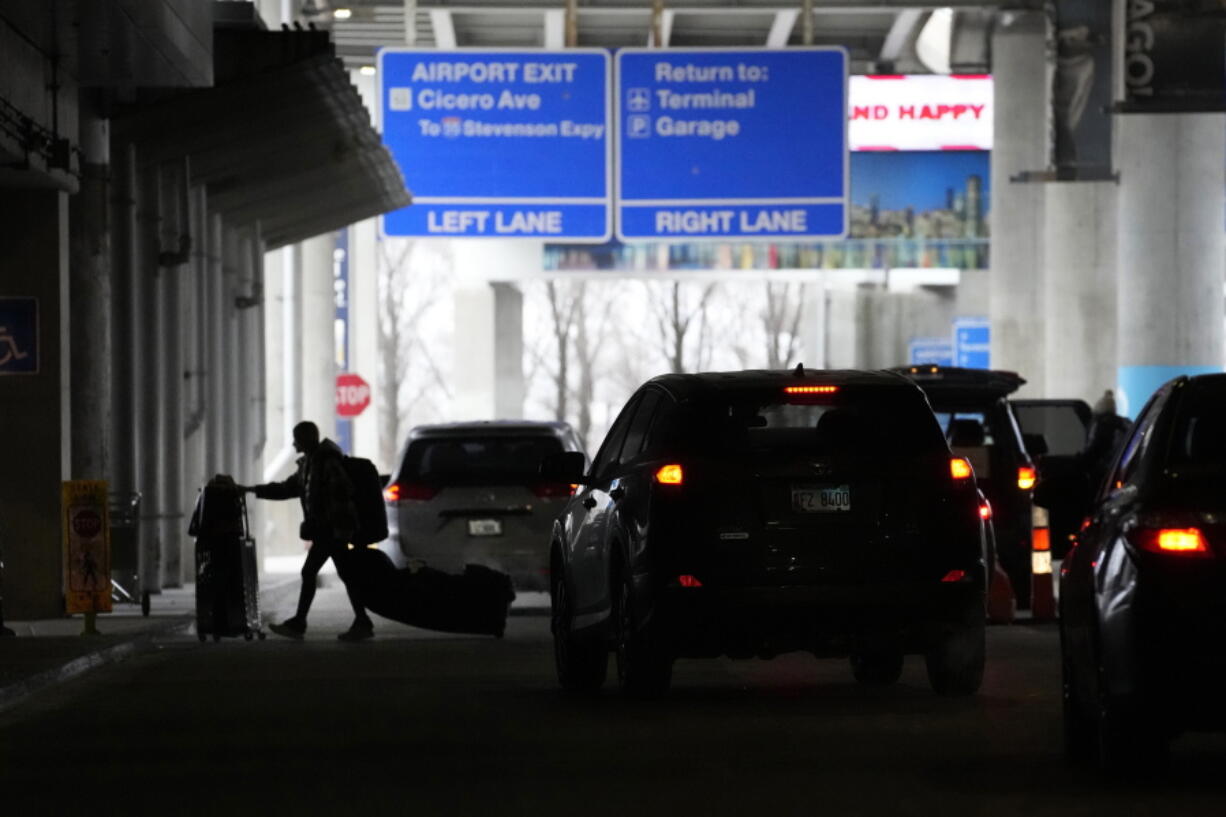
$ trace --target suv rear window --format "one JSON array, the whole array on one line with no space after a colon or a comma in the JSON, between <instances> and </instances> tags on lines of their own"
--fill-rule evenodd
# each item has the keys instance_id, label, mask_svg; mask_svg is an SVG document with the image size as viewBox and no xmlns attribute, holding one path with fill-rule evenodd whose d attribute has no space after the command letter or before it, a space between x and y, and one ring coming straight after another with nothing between
<instances>
[{"instance_id":1,"label":"suv rear window","mask_svg":"<svg viewBox=\"0 0 1226 817\"><path fill-rule=\"evenodd\" d=\"M699 407L695 430L709 442L704 448L751 454L789 452L803 456L852 454L886 458L905 458L946 451L946 445L935 419L918 393L893 389L889 390L865 390L853 395L838 395L831 399L790 399L778 394L723 394Z\"/></svg>"},{"instance_id":2,"label":"suv rear window","mask_svg":"<svg viewBox=\"0 0 1226 817\"><path fill-rule=\"evenodd\" d=\"M412 441L406 452L398 479L446 484L524 484L537 481L541 462L545 456L563 451L561 442L552 435L505 435L472 437L434 437Z\"/></svg>"},{"instance_id":3,"label":"suv rear window","mask_svg":"<svg viewBox=\"0 0 1226 817\"><path fill-rule=\"evenodd\" d=\"M1226 379L1202 383L1192 383L1185 390L1180 403L1167 457L1168 466L1177 467L1187 475L1210 475L1216 477L1226 476Z\"/></svg>"}]
</instances>

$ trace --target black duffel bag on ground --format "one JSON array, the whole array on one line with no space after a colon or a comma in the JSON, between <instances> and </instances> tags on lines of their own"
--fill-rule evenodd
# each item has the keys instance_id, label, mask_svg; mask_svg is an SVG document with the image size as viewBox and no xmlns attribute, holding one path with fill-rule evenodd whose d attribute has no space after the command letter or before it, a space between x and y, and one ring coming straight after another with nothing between
<instances>
[{"instance_id":1,"label":"black duffel bag on ground","mask_svg":"<svg viewBox=\"0 0 1226 817\"><path fill-rule=\"evenodd\" d=\"M421 628L454 633L487 634L502 638L510 605L515 596L511 580L506 574L478 565L468 565L462 574L451 574L425 567L417 569L397 569L385 553L373 548L357 548L350 552L349 580L358 582L366 608L383 617Z\"/></svg>"}]
</instances>

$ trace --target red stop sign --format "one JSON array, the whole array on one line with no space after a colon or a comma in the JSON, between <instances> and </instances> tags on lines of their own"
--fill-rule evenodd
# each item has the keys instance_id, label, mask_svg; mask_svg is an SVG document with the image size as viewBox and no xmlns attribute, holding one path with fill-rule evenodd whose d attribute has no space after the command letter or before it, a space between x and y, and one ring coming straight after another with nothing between
<instances>
[{"instance_id":1,"label":"red stop sign","mask_svg":"<svg viewBox=\"0 0 1226 817\"><path fill-rule=\"evenodd\" d=\"M371 402L371 389L368 383L359 375L352 373L342 373L337 376L336 387L336 412L338 417L355 417L361 414Z\"/></svg>"}]
</instances>

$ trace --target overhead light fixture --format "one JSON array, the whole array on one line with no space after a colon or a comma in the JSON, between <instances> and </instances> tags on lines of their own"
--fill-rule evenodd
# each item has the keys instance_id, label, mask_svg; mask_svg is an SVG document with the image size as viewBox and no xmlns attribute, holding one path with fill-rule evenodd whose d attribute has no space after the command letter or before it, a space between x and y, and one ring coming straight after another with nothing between
<instances>
[{"instance_id":1,"label":"overhead light fixture","mask_svg":"<svg viewBox=\"0 0 1226 817\"><path fill-rule=\"evenodd\" d=\"M376 67L369 65L364 65L359 68L359 73L364 76L374 76L376 73Z\"/></svg>"},{"instance_id":2,"label":"overhead light fixture","mask_svg":"<svg viewBox=\"0 0 1226 817\"><path fill-rule=\"evenodd\" d=\"M352 16L352 10L348 8L338 8L333 10L332 16L337 20L349 20Z\"/></svg>"}]
</instances>

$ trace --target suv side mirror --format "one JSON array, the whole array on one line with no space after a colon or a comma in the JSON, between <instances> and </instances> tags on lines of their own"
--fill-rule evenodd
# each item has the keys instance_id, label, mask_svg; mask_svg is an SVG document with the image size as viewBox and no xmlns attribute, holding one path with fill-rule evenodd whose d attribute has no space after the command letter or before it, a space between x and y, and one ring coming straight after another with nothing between
<instances>
[{"instance_id":1,"label":"suv side mirror","mask_svg":"<svg viewBox=\"0 0 1226 817\"><path fill-rule=\"evenodd\" d=\"M1044 434L1035 433L1023 434L1023 443L1027 452L1032 458L1046 455L1049 451Z\"/></svg>"},{"instance_id":2,"label":"suv side mirror","mask_svg":"<svg viewBox=\"0 0 1226 817\"><path fill-rule=\"evenodd\" d=\"M580 452L561 452L545 456L542 461L539 472L543 479L550 482L577 484L585 482L585 455Z\"/></svg>"}]
</instances>

